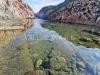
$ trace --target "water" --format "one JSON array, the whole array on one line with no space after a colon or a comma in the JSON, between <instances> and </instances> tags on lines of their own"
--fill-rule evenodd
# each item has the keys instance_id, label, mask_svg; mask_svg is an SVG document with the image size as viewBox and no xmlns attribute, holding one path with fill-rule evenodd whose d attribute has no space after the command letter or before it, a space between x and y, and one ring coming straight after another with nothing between
<instances>
[{"instance_id":1,"label":"water","mask_svg":"<svg viewBox=\"0 0 100 75\"><path fill-rule=\"evenodd\" d=\"M62 48L64 48L62 52L66 55L68 55L68 53L72 54L75 53L76 54L76 58L78 59L85 64L86 68L85 66L84 72L85 71L87 75L100 75L100 49L96 48L87 48L83 46L76 46L64 38L59 35L59 34L54 31L46 29L42 27L41 28L41 23L44 22L40 19L35 19L34 24L36 26L34 26L30 29L26 31L26 34L33 33L35 32L36 33L35 36L38 32L38 35L42 35L45 36L45 35L52 38L52 41L54 41L58 44L60 44L58 45Z\"/></svg>"},{"instance_id":2,"label":"water","mask_svg":"<svg viewBox=\"0 0 100 75\"><path fill-rule=\"evenodd\" d=\"M39 19L35 19L34 21L34 25L29 29L28 29L19 35L15 36L14 37L13 41L8 44L7 47L9 47L10 49L0 49L0 67L5 67L1 69L0 70L0 75L23 75L23 72L31 71L32 69L32 63L31 58L30 58L28 53L30 53L27 51L26 50L27 54L26 54L23 52L24 53L26 57L23 57L20 53L20 51L15 50L11 49L13 48L17 47L17 43L15 42L19 42L18 46L19 45L20 45L21 42L22 44L21 40L26 40L26 42L30 43L33 39L33 41L36 40L38 41L43 40L49 40L49 42L53 42L57 45L58 49L59 50L65 55L68 57L71 57L74 53L76 57L76 61L80 61L79 60L83 63L84 63L85 67L83 68L86 75L100 75L100 49L96 48L87 48L83 46L76 46L72 43L61 36L56 32L48 29L43 28L41 25L44 21L44 20ZM14 47L12 47L13 44ZM26 62L29 61L31 62ZM28 68L25 67L30 67ZM25 46L27 46L26 44ZM28 59L27 57L28 55ZM27 59L27 61L25 60ZM11 45L11 48L10 47ZM25 62L27 63L24 63Z\"/></svg>"},{"instance_id":3,"label":"water","mask_svg":"<svg viewBox=\"0 0 100 75\"><path fill-rule=\"evenodd\" d=\"M100 49L96 48L87 48L83 46L77 46L79 49L78 53L77 51L76 54L77 58L84 62L86 66L85 72L89 73L89 75L100 75Z\"/></svg>"},{"instance_id":4,"label":"water","mask_svg":"<svg viewBox=\"0 0 100 75\"><path fill-rule=\"evenodd\" d=\"M65 46L65 48L66 49L70 52L68 53L73 53L76 49L76 48L72 43L68 41L64 38L61 37L63 36L61 36L57 33L56 32L42 27L41 25L44 21L40 19L35 19L34 22L34 26L30 29L26 31L25 35L29 36L29 38L30 38L40 35L41 39L37 39L40 40L48 40L53 41L60 46L64 48ZM66 51L66 50L63 52L65 53ZM32 37L32 35L33 35L33 36ZM33 39L34 41L34 38ZM66 54L67 56L67 53Z\"/></svg>"}]
</instances>

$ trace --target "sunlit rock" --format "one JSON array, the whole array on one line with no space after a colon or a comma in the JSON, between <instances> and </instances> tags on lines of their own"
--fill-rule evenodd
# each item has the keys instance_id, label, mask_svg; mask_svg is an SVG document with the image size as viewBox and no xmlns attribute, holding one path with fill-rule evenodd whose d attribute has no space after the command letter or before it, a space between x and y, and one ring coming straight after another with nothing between
<instances>
[{"instance_id":1,"label":"sunlit rock","mask_svg":"<svg viewBox=\"0 0 100 75\"><path fill-rule=\"evenodd\" d=\"M2 20L7 19L20 19L18 18L22 19L29 18L29 17L33 17L34 19L34 14L32 9L31 9L29 5L28 5L22 0L0 0L0 19L4 19ZM29 26L32 25L33 21L32 23L32 20L24 20L25 24Z\"/></svg>"}]
</instances>

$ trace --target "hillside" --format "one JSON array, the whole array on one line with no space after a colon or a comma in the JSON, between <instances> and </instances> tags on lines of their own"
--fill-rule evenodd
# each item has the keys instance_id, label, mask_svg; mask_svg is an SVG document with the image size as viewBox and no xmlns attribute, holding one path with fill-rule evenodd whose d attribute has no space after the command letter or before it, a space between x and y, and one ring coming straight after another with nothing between
<instances>
[{"instance_id":1,"label":"hillside","mask_svg":"<svg viewBox=\"0 0 100 75\"><path fill-rule=\"evenodd\" d=\"M83 24L94 25L99 26L100 22L100 4L99 0L65 0L64 2L56 6L55 6L49 10L48 10L44 13L48 15L45 15L45 19L48 19L55 22L71 23L78 23ZM44 14L43 11L45 11L46 8L49 8L49 6L45 7L45 9L41 9L39 13L40 14L44 15L42 14ZM42 10L42 13L41 12Z\"/></svg>"},{"instance_id":2,"label":"hillside","mask_svg":"<svg viewBox=\"0 0 100 75\"><path fill-rule=\"evenodd\" d=\"M33 11L30 7L30 6L26 4L23 0L0 0L0 19L2 20L13 19L17 19L15 18L19 19L20 18L21 19L32 16L34 17L34 15ZM25 23L30 26L31 24L32 26L32 21L28 20L25 20ZM29 24L29 22L30 22L30 23Z\"/></svg>"}]
</instances>

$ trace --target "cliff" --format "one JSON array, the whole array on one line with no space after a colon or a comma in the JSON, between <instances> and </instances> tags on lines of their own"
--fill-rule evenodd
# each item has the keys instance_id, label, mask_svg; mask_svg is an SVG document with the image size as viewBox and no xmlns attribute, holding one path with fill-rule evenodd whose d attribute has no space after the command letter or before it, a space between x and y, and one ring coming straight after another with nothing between
<instances>
[{"instance_id":1,"label":"cliff","mask_svg":"<svg viewBox=\"0 0 100 75\"><path fill-rule=\"evenodd\" d=\"M33 17L34 17L34 15L32 9L28 6L30 5L28 5L22 0L0 0L0 19L4 19L2 20L7 19L14 19L18 18L22 19L27 17L31 17L29 16ZM25 20L25 22L29 25L33 24L32 23L32 20Z\"/></svg>"},{"instance_id":2,"label":"cliff","mask_svg":"<svg viewBox=\"0 0 100 75\"><path fill-rule=\"evenodd\" d=\"M47 20L48 19L52 21L62 22L65 23L69 22L74 23L78 23L92 25L96 25L100 26L100 1L98 0L65 0L64 2L54 7L46 12L45 14L48 14L48 16L45 16ZM39 10L42 11L44 11L44 9ZM49 11L53 10L52 11L52 12ZM47 8L46 6L45 8ZM41 13L40 11L39 13ZM51 13L48 13L49 12Z\"/></svg>"}]
</instances>

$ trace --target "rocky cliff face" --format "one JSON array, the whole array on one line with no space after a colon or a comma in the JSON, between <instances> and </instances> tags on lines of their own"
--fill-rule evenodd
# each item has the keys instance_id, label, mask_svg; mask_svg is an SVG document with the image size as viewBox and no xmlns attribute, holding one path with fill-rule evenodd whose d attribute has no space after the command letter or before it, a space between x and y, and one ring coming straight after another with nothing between
<instances>
[{"instance_id":1,"label":"rocky cliff face","mask_svg":"<svg viewBox=\"0 0 100 75\"><path fill-rule=\"evenodd\" d=\"M48 13L49 16L45 16L48 17L46 18L53 21L57 21L67 23L67 22L76 23L86 24L93 25L98 25L99 27L100 21L100 2L97 0L65 0L64 2L52 8L52 12ZM47 11L47 12L51 11L51 9ZM40 10L43 11L43 10L44 9Z\"/></svg>"},{"instance_id":2,"label":"rocky cliff face","mask_svg":"<svg viewBox=\"0 0 100 75\"><path fill-rule=\"evenodd\" d=\"M26 4L22 1L24 0L0 0L0 19L7 19L20 18L24 18L32 16L34 17L32 9ZM29 24L30 22L30 24L33 23L29 21L31 20L26 20L28 21L24 21Z\"/></svg>"}]
</instances>

